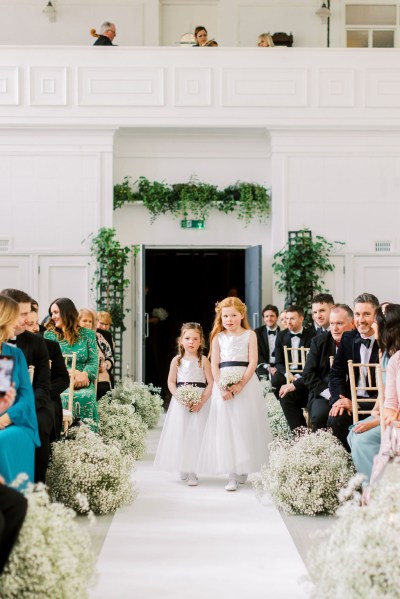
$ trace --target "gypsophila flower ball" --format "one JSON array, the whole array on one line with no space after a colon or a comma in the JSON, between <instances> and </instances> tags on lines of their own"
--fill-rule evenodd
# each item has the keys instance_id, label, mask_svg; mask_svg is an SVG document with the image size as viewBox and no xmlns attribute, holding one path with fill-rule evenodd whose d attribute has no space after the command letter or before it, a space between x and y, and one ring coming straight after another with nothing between
<instances>
[{"instance_id":1,"label":"gypsophila flower ball","mask_svg":"<svg viewBox=\"0 0 400 599\"><path fill-rule=\"evenodd\" d=\"M285 439L289 440L292 438L292 434L281 406L280 402L278 401L273 393L268 393L266 399L267 415L270 428L273 439Z\"/></svg>"},{"instance_id":2,"label":"gypsophila flower ball","mask_svg":"<svg viewBox=\"0 0 400 599\"><path fill-rule=\"evenodd\" d=\"M79 528L75 520L75 513L59 503L51 503L44 485L31 486L27 489L28 508L27 515L15 545L0 580L0 598L5 599L64 599L68 597L79 599L86 599L90 581L93 575L95 562L89 534Z\"/></svg>"},{"instance_id":3,"label":"gypsophila flower ball","mask_svg":"<svg viewBox=\"0 0 400 599\"><path fill-rule=\"evenodd\" d=\"M182 405L187 408L191 408L193 406L198 405L201 401L202 389L193 385L185 384L177 388L176 398L178 402Z\"/></svg>"},{"instance_id":4,"label":"gypsophila flower ball","mask_svg":"<svg viewBox=\"0 0 400 599\"><path fill-rule=\"evenodd\" d=\"M162 321L166 320L168 317L168 313L164 308L160 307L158 308L154 308L152 312L152 317L155 317Z\"/></svg>"},{"instance_id":5,"label":"gypsophila flower ball","mask_svg":"<svg viewBox=\"0 0 400 599\"><path fill-rule=\"evenodd\" d=\"M112 440L118 441L120 445L121 451L130 454L135 460L139 460L144 456L146 449L146 437L148 428L139 415L134 410L132 405L119 404L118 402L109 402L107 398L103 398L98 402L99 422L98 432L103 439L107 441Z\"/></svg>"},{"instance_id":6,"label":"gypsophila flower ball","mask_svg":"<svg viewBox=\"0 0 400 599\"><path fill-rule=\"evenodd\" d=\"M77 500L80 493L87 496L89 508L96 514L104 514L114 511L119 507L132 502L135 497L131 476L134 460L130 455L122 452L118 443L110 441L106 444L99 435L91 431L87 426L83 425L74 434L74 438L52 444L52 457L47 474L47 481L52 498L82 513L82 501Z\"/></svg>"},{"instance_id":7,"label":"gypsophila flower ball","mask_svg":"<svg viewBox=\"0 0 400 599\"><path fill-rule=\"evenodd\" d=\"M136 411L142 418L149 428L154 428L158 423L162 410L163 403L160 394L160 389L150 384L148 385L134 381L129 377L124 377L111 393L112 400L120 403L133 405Z\"/></svg>"},{"instance_id":8,"label":"gypsophila flower ball","mask_svg":"<svg viewBox=\"0 0 400 599\"><path fill-rule=\"evenodd\" d=\"M338 519L330 530L324 532L324 538L309 557L309 570L314 583L312 595L313 599L397 599L400 594L400 483L378 484L372 491L369 505L361 507L355 502L349 502L338 510Z\"/></svg>"},{"instance_id":9,"label":"gypsophila flower ball","mask_svg":"<svg viewBox=\"0 0 400 599\"><path fill-rule=\"evenodd\" d=\"M232 367L228 367L220 370L220 376L218 385L222 389L230 389L228 388L242 381L243 375L243 371L239 368Z\"/></svg>"},{"instance_id":10,"label":"gypsophila flower ball","mask_svg":"<svg viewBox=\"0 0 400 599\"><path fill-rule=\"evenodd\" d=\"M310 433L304 429L292 440L277 440L270 444L270 453L268 465L262 467L261 476L261 487L283 511L289 514L302 514L312 516L319 514L334 514L339 504L338 497L339 490L346 485L355 472L350 456L339 441L329 432L320 430L315 433Z\"/></svg>"}]
</instances>

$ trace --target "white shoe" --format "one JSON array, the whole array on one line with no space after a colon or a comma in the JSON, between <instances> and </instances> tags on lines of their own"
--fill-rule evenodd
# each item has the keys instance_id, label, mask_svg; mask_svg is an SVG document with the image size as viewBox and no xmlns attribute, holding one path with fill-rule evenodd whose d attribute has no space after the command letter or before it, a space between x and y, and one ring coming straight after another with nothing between
<instances>
[{"instance_id":1,"label":"white shoe","mask_svg":"<svg viewBox=\"0 0 400 599\"><path fill-rule=\"evenodd\" d=\"M245 484L247 481L248 475L246 474L240 474L242 475L237 475L236 479L238 483L243 484Z\"/></svg>"},{"instance_id":2,"label":"white shoe","mask_svg":"<svg viewBox=\"0 0 400 599\"><path fill-rule=\"evenodd\" d=\"M188 473L186 472L181 472L179 475L181 481L187 481L188 477Z\"/></svg>"},{"instance_id":3,"label":"white shoe","mask_svg":"<svg viewBox=\"0 0 400 599\"><path fill-rule=\"evenodd\" d=\"M188 487L189 486L197 486L198 484L198 478L195 473L189 473L187 480Z\"/></svg>"},{"instance_id":4,"label":"white shoe","mask_svg":"<svg viewBox=\"0 0 400 599\"><path fill-rule=\"evenodd\" d=\"M236 479L231 478L230 480L229 478L227 485L225 486L225 490L228 491L236 491L238 488L238 484Z\"/></svg>"}]
</instances>

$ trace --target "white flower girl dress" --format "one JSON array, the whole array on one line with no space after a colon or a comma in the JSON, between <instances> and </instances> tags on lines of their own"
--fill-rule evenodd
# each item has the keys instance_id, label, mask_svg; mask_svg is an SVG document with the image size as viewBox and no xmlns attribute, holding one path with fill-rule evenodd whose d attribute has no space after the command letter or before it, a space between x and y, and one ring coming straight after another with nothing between
<instances>
[{"instance_id":1,"label":"white flower girl dress","mask_svg":"<svg viewBox=\"0 0 400 599\"><path fill-rule=\"evenodd\" d=\"M209 416L204 434L196 472L214 474L236 473L241 475L260 471L261 465L267 461L267 419L266 406L258 376L254 374L240 393L230 400L223 400L218 386L215 382L210 400L211 404ZM249 339L250 331L246 331L239 336L229 336L223 332L218 334L218 339L220 350L220 373L226 368L244 373L247 367L249 356Z\"/></svg>"},{"instance_id":2,"label":"white flower girl dress","mask_svg":"<svg viewBox=\"0 0 400 599\"><path fill-rule=\"evenodd\" d=\"M172 396L157 450L154 465L158 469L173 472L189 473L195 472L204 431L210 407L210 399L205 403L199 412L191 412L178 401L176 397ZM202 391L207 385L203 368L199 366L197 360L186 360L182 358L177 372L177 386L184 384L196 384Z\"/></svg>"}]
</instances>

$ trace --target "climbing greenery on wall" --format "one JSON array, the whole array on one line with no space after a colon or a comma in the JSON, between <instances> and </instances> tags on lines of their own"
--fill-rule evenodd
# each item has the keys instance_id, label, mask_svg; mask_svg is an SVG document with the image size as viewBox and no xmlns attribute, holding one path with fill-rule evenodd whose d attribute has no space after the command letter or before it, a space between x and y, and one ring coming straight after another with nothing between
<instances>
[{"instance_id":1,"label":"climbing greenery on wall","mask_svg":"<svg viewBox=\"0 0 400 599\"><path fill-rule=\"evenodd\" d=\"M213 208L226 214L233 213L247 224L256 217L261 222L266 220L270 213L271 200L269 191L264 187L255 183L238 182L222 190L213 185L198 181L193 177L186 183L168 184L164 182L150 181L145 177L140 177L135 183L131 184L131 178L126 176L122 183L114 185L114 210L126 204L141 203L147 208L151 215L151 223L162 214L171 214L175 217L201 219L205 220Z\"/></svg>"}]
</instances>

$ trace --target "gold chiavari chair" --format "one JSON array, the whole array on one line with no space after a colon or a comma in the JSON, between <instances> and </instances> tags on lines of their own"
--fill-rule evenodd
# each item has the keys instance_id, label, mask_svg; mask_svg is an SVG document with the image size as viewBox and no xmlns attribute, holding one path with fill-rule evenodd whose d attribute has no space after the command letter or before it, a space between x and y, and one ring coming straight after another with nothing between
<instances>
[{"instance_id":1,"label":"gold chiavari chair","mask_svg":"<svg viewBox=\"0 0 400 599\"><path fill-rule=\"evenodd\" d=\"M29 365L28 370L31 384L33 383L35 367L34 365Z\"/></svg>"},{"instance_id":2,"label":"gold chiavari chair","mask_svg":"<svg viewBox=\"0 0 400 599\"><path fill-rule=\"evenodd\" d=\"M378 363L354 363L349 359L348 364L353 416L353 423L356 424L359 420L359 415L371 415L376 406L379 410L381 429L381 434L383 434L385 426L383 415L384 391L384 387L382 373L382 366ZM374 393L375 397L364 397L359 395L360 392ZM359 384L357 384L355 376L355 369L359 369ZM369 407L361 407L359 403L370 404Z\"/></svg>"},{"instance_id":3,"label":"gold chiavari chair","mask_svg":"<svg viewBox=\"0 0 400 599\"><path fill-rule=\"evenodd\" d=\"M68 404L67 409L63 409L63 424L64 434L67 431L73 420L73 410L74 388L75 381L76 361L76 351L71 354L64 355L66 366L69 372L70 378L70 383L68 389Z\"/></svg>"}]
</instances>

